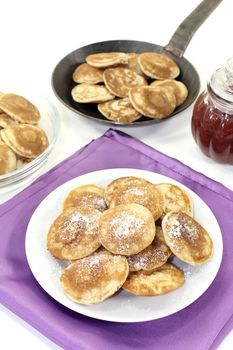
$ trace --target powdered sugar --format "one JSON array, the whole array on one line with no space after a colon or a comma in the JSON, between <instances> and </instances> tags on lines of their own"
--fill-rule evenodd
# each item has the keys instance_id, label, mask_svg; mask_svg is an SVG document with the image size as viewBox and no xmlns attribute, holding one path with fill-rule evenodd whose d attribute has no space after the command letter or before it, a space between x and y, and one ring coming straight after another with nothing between
<instances>
[{"instance_id":1,"label":"powdered sugar","mask_svg":"<svg viewBox=\"0 0 233 350\"><path fill-rule=\"evenodd\" d=\"M145 196L145 190L144 186L143 189L140 189L140 188L136 186L135 187L131 186L133 187L130 187L123 191L123 193L127 194L131 194L137 196L143 196L141 197Z\"/></svg>"},{"instance_id":2,"label":"powdered sugar","mask_svg":"<svg viewBox=\"0 0 233 350\"><path fill-rule=\"evenodd\" d=\"M170 238L177 237L175 238L181 237L181 232L182 224L181 226L180 222L176 221L174 221L172 226L171 227L169 231L169 236Z\"/></svg>"},{"instance_id":3,"label":"powdered sugar","mask_svg":"<svg viewBox=\"0 0 233 350\"><path fill-rule=\"evenodd\" d=\"M170 255L170 251L168 247L167 247L163 244L157 245L156 241L155 244L153 243L148 247L144 250L135 255L129 256L128 259L129 264L132 269L133 270L137 271L143 269L151 269L161 265L161 264L166 262Z\"/></svg>"},{"instance_id":4,"label":"powdered sugar","mask_svg":"<svg viewBox=\"0 0 233 350\"><path fill-rule=\"evenodd\" d=\"M126 238L135 234L135 231L139 232L142 228L145 223L145 222L142 218L138 218L124 211L122 211L117 217L113 218L110 224L110 229L113 233L114 237L121 239L122 238Z\"/></svg>"},{"instance_id":5,"label":"powdered sugar","mask_svg":"<svg viewBox=\"0 0 233 350\"><path fill-rule=\"evenodd\" d=\"M67 242L71 242L75 240L79 240L81 238L80 235L96 235L98 232L98 224L99 218L101 214L99 214L101 213L96 211L96 212L91 214L91 215L80 213L82 212L76 212L71 215L64 221L62 223L60 227L60 233L59 237L61 241Z\"/></svg>"},{"instance_id":6,"label":"powdered sugar","mask_svg":"<svg viewBox=\"0 0 233 350\"><path fill-rule=\"evenodd\" d=\"M176 238L181 239L185 237L187 239L191 242L194 243L199 237L198 231L196 226L193 222L191 218L191 220L188 220L184 218L180 219L182 220L175 220L173 221L168 233L168 234L171 239Z\"/></svg>"},{"instance_id":7,"label":"powdered sugar","mask_svg":"<svg viewBox=\"0 0 233 350\"><path fill-rule=\"evenodd\" d=\"M83 196L80 205L79 203L77 204L83 207L94 208L102 212L107 209L106 202L105 204L104 198L103 198L92 193L89 193L84 196Z\"/></svg>"}]
</instances>

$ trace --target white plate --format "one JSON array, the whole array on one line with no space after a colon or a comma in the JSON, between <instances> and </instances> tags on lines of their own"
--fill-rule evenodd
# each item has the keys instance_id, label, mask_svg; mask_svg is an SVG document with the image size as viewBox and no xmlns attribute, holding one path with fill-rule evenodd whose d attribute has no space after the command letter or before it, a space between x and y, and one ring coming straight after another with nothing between
<instances>
[{"instance_id":1,"label":"white plate","mask_svg":"<svg viewBox=\"0 0 233 350\"><path fill-rule=\"evenodd\" d=\"M192 303L202 295L210 285L214 279L219 269L221 263L223 246L222 242L222 238L219 226L211 210L200 197L188 188L169 178L155 173L141 170L131 169L108 169L89 173L74 179L62 185L48 195L40 204L35 211L29 223L26 235L26 253L29 265L34 276L43 289L52 297L63 305L79 313L95 318L109 321L120 322L138 322L158 319L172 314L186 307ZM175 258L173 262L185 271L186 281L183 286L172 292L161 296L149 297L140 297L132 295L122 291L120 293L97 305L85 305L77 304L66 297L60 284L59 279L65 265L65 263L54 258L46 249L46 239L49 228L53 221L59 214L61 209L61 205L65 197L70 190L79 185L91 183L99 185L105 186L114 179L123 176L135 176L142 177L154 183L167 182L177 184L185 189L190 195L193 200L195 217L197 221L207 229L213 241L214 248L214 252L213 256L209 262L201 266L193 267L182 262Z\"/></svg>"}]
</instances>

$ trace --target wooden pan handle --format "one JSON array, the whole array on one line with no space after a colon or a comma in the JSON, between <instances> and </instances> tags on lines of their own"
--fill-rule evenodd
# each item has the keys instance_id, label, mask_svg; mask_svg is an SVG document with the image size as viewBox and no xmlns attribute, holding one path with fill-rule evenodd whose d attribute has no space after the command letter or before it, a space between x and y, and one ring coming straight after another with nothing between
<instances>
[{"instance_id":1,"label":"wooden pan handle","mask_svg":"<svg viewBox=\"0 0 233 350\"><path fill-rule=\"evenodd\" d=\"M163 48L172 53L178 57L182 57L188 45L196 31L221 2L223 0L203 0L184 20L179 26L171 38L168 44Z\"/></svg>"}]
</instances>

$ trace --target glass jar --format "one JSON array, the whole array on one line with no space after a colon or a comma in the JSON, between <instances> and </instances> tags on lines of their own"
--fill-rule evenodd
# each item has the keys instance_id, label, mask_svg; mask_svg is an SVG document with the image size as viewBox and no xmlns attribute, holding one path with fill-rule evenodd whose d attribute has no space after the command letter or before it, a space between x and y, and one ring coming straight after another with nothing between
<instances>
[{"instance_id":1,"label":"glass jar","mask_svg":"<svg viewBox=\"0 0 233 350\"><path fill-rule=\"evenodd\" d=\"M194 106L192 118L192 133L195 140L204 154L219 162L233 164L233 57L226 62L225 66L217 70L211 77L207 85L207 89L199 96Z\"/></svg>"}]
</instances>

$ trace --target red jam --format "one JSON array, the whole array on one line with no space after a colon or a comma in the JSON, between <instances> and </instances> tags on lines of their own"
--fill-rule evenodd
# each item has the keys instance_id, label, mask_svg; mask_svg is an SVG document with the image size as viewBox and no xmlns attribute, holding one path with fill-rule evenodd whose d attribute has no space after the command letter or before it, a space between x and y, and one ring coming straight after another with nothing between
<instances>
[{"instance_id":1,"label":"red jam","mask_svg":"<svg viewBox=\"0 0 233 350\"><path fill-rule=\"evenodd\" d=\"M230 113L228 107L227 109L216 107L213 96L212 97L208 91L204 91L197 100L194 107L192 119L192 133L195 140L204 154L219 162L233 164L233 108Z\"/></svg>"}]
</instances>

